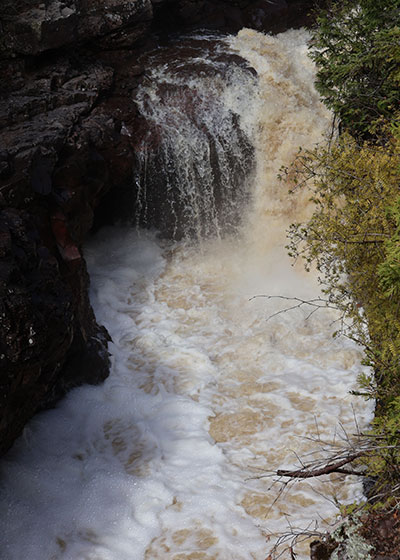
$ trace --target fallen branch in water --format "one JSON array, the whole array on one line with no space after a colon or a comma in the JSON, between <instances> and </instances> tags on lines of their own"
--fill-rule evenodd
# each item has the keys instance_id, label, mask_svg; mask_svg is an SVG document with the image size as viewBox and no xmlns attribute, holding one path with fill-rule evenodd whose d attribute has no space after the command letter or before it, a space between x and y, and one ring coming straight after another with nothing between
<instances>
[{"instance_id":1,"label":"fallen branch in water","mask_svg":"<svg viewBox=\"0 0 400 560\"><path fill-rule=\"evenodd\" d=\"M303 478L301 479L316 477L328 474L335 473L363 476L364 472L362 472L341 468L350 463L361 456L365 455L366 451L360 451L338 461L323 466L318 468L311 468L306 465L297 470L286 470L280 469L276 471L276 475L292 478Z\"/></svg>"}]
</instances>

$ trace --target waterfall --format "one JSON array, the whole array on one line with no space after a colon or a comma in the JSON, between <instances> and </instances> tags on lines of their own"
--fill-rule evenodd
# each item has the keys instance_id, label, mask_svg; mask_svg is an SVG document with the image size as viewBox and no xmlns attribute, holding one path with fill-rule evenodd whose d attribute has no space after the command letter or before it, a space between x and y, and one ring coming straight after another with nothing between
<instances>
[{"instance_id":1,"label":"waterfall","mask_svg":"<svg viewBox=\"0 0 400 560\"><path fill-rule=\"evenodd\" d=\"M335 499L345 503L363 495L361 485L348 477L306 481L283 488L270 474L278 468L296 468L299 459L320 450L314 439L328 441L354 431L354 414L361 428L368 423L373 410L349 393L363 369L360 349L350 341L331 337L336 316L330 309L309 316L301 308L285 312L279 301L252 296L273 295L309 299L320 295L316 275L292 264L285 251L285 231L292 220L301 220L310 211L306 197L291 197L277 178L280 166L290 164L299 146L308 147L322 140L330 120L313 87L314 68L307 56L307 32L291 31L272 37L247 29L210 47L208 40L195 39L190 60L196 60L196 71L187 73L187 60L155 53L154 68L136 98L153 137L140 135L137 186L138 213L142 224L154 226L157 210L151 181L154 172L157 189L163 176L162 213L172 220L171 239L160 238L155 231L124 227L103 229L85 250L92 281L92 301L99 322L105 324L112 337L112 373L103 386L75 388L55 409L36 416L1 464L0 526L2 537L1 560L255 560L263 560L281 534L293 528L327 527L336 517ZM307 541L296 548L299 560L307 558ZM185 98L187 111L178 110ZM196 110L191 110L194 91ZM222 52L228 52L228 66Z\"/></svg>"},{"instance_id":2,"label":"waterfall","mask_svg":"<svg viewBox=\"0 0 400 560\"><path fill-rule=\"evenodd\" d=\"M138 135L136 152L138 161L135 177L137 190L136 209L136 220L146 226L150 225L174 238L191 236L200 239L235 231L239 217L238 213L249 193L253 164L253 150L241 116L257 85L257 79L244 60L226 51L226 45L213 37L193 37L181 39L167 49L158 50L145 56L142 62L148 71L135 97L143 123L143 133Z\"/></svg>"}]
</instances>

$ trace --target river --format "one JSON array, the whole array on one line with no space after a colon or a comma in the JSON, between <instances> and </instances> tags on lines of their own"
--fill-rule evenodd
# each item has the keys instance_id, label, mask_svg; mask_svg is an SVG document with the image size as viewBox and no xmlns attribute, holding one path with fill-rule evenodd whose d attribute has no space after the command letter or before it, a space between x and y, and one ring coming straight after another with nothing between
<instances>
[{"instance_id":1,"label":"river","mask_svg":"<svg viewBox=\"0 0 400 560\"><path fill-rule=\"evenodd\" d=\"M196 234L176 241L162 239L155 231L124 226L102 229L84 249L91 277L91 297L98 321L106 326L111 335L112 373L102 386L75 388L56 408L35 416L1 464L0 526L2 537L1 560L264 560L280 535L294 530L329 527L338 512L335 501L350 502L362 496L362 485L351 477L336 476L284 486L271 474L278 468L298 467L298 457L308 459L321 448L316 439L341 442L359 426L365 426L371 418L372 408L349 394L362 370L360 349L344 338L333 338L335 313L324 309L309 316L309 309L284 310L291 302L277 298L253 297L269 295L308 299L320 296L316 273L305 273L300 262L294 267L286 253L286 230L292 221L305 219L311 210L306 195L287 195L288 186L276 179L281 166L290 164L300 146L311 147L329 132L330 117L313 88L314 68L307 56L307 34L304 30L287 32L274 37L243 29L237 36L224 38L223 48L239 54L258 74L233 69L225 86L218 77L188 87L216 89L216 96L253 146L253 160L242 196L231 197L229 186L235 180L227 169L233 157L240 159L240 139L219 109L212 114L205 105L201 129L218 136L213 145L218 156L226 202L222 219L213 202L211 172L204 168L210 152L202 152L205 141L185 124L178 130L175 103L161 107L153 84L171 74L168 67L158 67L139 93L138 102L149 117L168 124L171 111L175 111L165 150L179 180L179 197L187 211L186 222ZM297 546L298 559L307 558L307 542ZM230 139L235 146L225 160L221 151ZM140 208L146 208L146 193L139 188ZM202 180L202 191L193 190L195 174ZM224 222L229 222L229 234L224 234Z\"/></svg>"}]
</instances>

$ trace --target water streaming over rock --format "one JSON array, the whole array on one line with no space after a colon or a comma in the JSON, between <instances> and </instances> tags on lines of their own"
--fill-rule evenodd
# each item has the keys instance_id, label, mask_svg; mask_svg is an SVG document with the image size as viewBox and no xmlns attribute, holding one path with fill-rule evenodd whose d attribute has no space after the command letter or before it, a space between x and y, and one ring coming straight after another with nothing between
<instances>
[{"instance_id":1,"label":"water streaming over rock","mask_svg":"<svg viewBox=\"0 0 400 560\"><path fill-rule=\"evenodd\" d=\"M174 238L190 236L200 239L234 231L237 226L239 212L248 196L254 162L254 152L246 130L241 127L241 113L253 94L258 81L244 59L226 49L226 45L215 37L185 37L164 49L160 49L143 57L142 63L149 69L135 97L143 120L143 131L138 136L136 152L138 161L135 177L137 186L136 219L141 224L155 227Z\"/></svg>"},{"instance_id":2,"label":"water streaming over rock","mask_svg":"<svg viewBox=\"0 0 400 560\"><path fill-rule=\"evenodd\" d=\"M209 111L194 125L188 123L187 114L177 114L174 95L168 108L175 115L172 122L150 83L141 94L143 111L146 106L151 118L164 119L167 129L161 150L163 162L176 157L178 184L168 177L168 189L177 189L184 202L184 218L195 225L195 233L218 233L224 220L231 224L231 207L244 201L228 202L228 214L220 219L211 193L215 171L205 170L211 135L217 134L218 160L228 137L218 129L235 120L232 154L240 159L239 148L252 140L256 165L251 197L240 209L242 217L239 233L220 239L213 237L201 242L159 240L154 233L123 228L103 230L86 250L92 281L92 299L99 321L105 323L112 337L113 372L103 386L75 389L57 408L35 417L1 465L2 494L0 524L3 543L0 553L1 560L190 560L264 560L276 537L290 525L306 528L315 520L332 520L336 512L332 496L345 501L360 495L361 486L349 479L303 482L280 494L280 485L262 475L280 467L293 467L316 446L307 437L331 438L339 423L350 432L354 429L352 404L362 427L372 412L348 394L361 370L359 349L347 340L331 338L335 316L326 311L309 317L301 308L266 319L279 309L279 301L251 297L260 293L311 298L319 294L316 278L297 267L293 268L285 252L285 230L290 222L307 214L307 201L287 195L287 188L275 179L281 165L289 163L300 145L309 146L320 140L330 121L312 86L313 68L306 55L306 32L291 31L273 38L245 29L239 35L225 40L225 48L240 54L257 70L258 79L242 67L227 71L232 83L211 92L227 109L211 123ZM202 206L202 192L191 192L205 181L207 209ZM195 137L183 140L183 132L174 129L179 122ZM199 164L187 164L186 145L191 157L198 154ZM204 214L215 224L202 232ZM171 74L170 66L157 72L158 79ZM306 548L299 548L299 558L305 558ZM243 178L252 168L244 166Z\"/></svg>"}]
</instances>

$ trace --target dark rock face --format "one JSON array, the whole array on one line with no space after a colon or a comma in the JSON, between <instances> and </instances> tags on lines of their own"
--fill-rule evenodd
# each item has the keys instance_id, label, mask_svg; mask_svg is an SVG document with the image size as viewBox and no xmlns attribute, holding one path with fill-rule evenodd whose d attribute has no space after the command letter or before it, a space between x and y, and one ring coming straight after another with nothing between
<instances>
[{"instance_id":1,"label":"dark rock face","mask_svg":"<svg viewBox=\"0 0 400 560\"><path fill-rule=\"evenodd\" d=\"M233 31L245 25L259 29L278 30L285 28L292 12L297 14L299 3L282 0L76 0L3 0L0 7L0 349L0 453L8 449L34 411L50 405L69 388L84 382L99 383L108 373L107 332L96 323L88 298L88 277L82 252L82 243L90 229L109 219L113 209L131 187L139 123L136 106L132 98L144 70L138 62L140 52L157 45L150 28L164 32L200 26ZM303 13L309 3L301 3Z\"/></svg>"},{"instance_id":2,"label":"dark rock face","mask_svg":"<svg viewBox=\"0 0 400 560\"><path fill-rule=\"evenodd\" d=\"M4 24L3 46L11 52L26 55L34 55L75 43L97 40L99 45L103 47L129 46L145 34L152 19L152 4L150 0L109 0L102 2L95 0L46 0L42 2L35 0L4 0L2 10Z\"/></svg>"},{"instance_id":3,"label":"dark rock face","mask_svg":"<svg viewBox=\"0 0 400 560\"><path fill-rule=\"evenodd\" d=\"M0 424L3 448L10 444L23 427L27 419L41 406L52 400L80 381L76 369L67 368L66 356L78 351L87 358L90 354L93 362L88 374L93 376L93 368L99 378L105 378L107 372L104 347L107 337L104 329L97 326L87 300L86 281L75 286L68 278L85 278L86 274L83 259L77 259L69 263L61 264L41 239L40 224L24 210L6 209L0 213L0 364L1 368L0 387L2 414Z\"/></svg>"},{"instance_id":4,"label":"dark rock face","mask_svg":"<svg viewBox=\"0 0 400 560\"><path fill-rule=\"evenodd\" d=\"M163 10L166 15L169 10L169 17L177 20L181 26L202 26L206 22L208 28L233 32L245 27L249 27L261 30L281 31L286 28L286 18L288 11L288 6L286 0L259 0L255 1L241 0L199 0L181 0L164 4ZM158 15L156 10L156 19Z\"/></svg>"},{"instance_id":5,"label":"dark rock face","mask_svg":"<svg viewBox=\"0 0 400 560\"><path fill-rule=\"evenodd\" d=\"M101 63L84 53L80 60L62 55L50 64L37 61L21 65L20 81L9 81L9 91L4 92L0 105L2 129L0 133L0 311L0 378L1 396L0 451L5 451L19 434L26 422L36 410L51 404L68 389L84 382L96 383L104 380L108 373L107 332L97 324L88 298L89 281L81 248L85 236L92 227L95 207L110 188L128 181L131 173L125 138L120 134L119 101L98 103L113 88L116 71L105 62ZM129 63L129 80L138 72L138 67Z\"/></svg>"},{"instance_id":6,"label":"dark rock face","mask_svg":"<svg viewBox=\"0 0 400 560\"><path fill-rule=\"evenodd\" d=\"M235 32L244 27L252 28L263 31L281 32L293 26L300 26L309 24L311 20L309 12L318 5L324 5L323 0L214 0L162 0L154 3L154 19L159 28L165 28L170 29L177 26L185 28L202 27L222 31Z\"/></svg>"}]
</instances>

